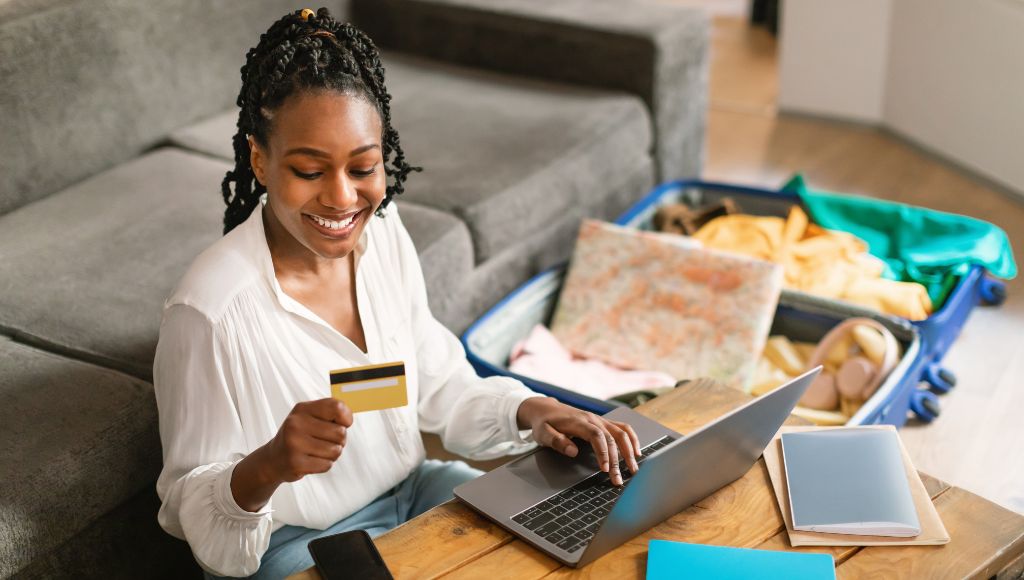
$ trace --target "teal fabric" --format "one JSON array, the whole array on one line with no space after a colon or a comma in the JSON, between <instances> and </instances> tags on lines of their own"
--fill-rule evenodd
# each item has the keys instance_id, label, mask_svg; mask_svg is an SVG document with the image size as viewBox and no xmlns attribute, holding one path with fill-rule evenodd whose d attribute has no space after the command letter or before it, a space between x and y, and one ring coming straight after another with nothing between
<instances>
[{"instance_id":1,"label":"teal fabric","mask_svg":"<svg viewBox=\"0 0 1024 580\"><path fill-rule=\"evenodd\" d=\"M1008 238L1004 231L995 225L973 218L887 201L850 195L813 191L808 188L802 176L797 174L782 189L799 194L812 220L824 228L848 232L866 241L871 254L883 260L889 268L884 277L896 280L922 283L926 287L936 309L940 307L960 276L964 275L973 264L983 266L994 276L1006 279L1016 277L1017 269Z\"/></svg>"}]
</instances>

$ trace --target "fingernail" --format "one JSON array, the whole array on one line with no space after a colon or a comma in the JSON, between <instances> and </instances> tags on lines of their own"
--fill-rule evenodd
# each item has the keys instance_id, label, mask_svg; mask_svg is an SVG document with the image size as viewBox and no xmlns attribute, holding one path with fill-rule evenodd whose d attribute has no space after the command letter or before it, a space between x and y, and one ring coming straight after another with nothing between
<instances>
[{"instance_id":1,"label":"fingernail","mask_svg":"<svg viewBox=\"0 0 1024 580\"><path fill-rule=\"evenodd\" d=\"M578 450L575 446L570 445L566 448L565 452L568 456L573 457L577 456Z\"/></svg>"},{"instance_id":2,"label":"fingernail","mask_svg":"<svg viewBox=\"0 0 1024 580\"><path fill-rule=\"evenodd\" d=\"M602 471L606 471L606 472L610 470L610 466L608 462L603 462L602 465Z\"/></svg>"}]
</instances>

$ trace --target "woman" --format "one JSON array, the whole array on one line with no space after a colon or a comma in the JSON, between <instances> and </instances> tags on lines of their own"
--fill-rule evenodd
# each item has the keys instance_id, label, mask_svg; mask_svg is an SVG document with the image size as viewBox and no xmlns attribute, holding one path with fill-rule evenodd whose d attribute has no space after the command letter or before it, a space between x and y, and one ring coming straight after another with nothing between
<instances>
[{"instance_id":1,"label":"woman","mask_svg":"<svg viewBox=\"0 0 1024 580\"><path fill-rule=\"evenodd\" d=\"M390 121L389 99L377 51L366 35L320 11L298 10L276 22L249 53L242 69L238 131L234 138L235 168L224 177L225 236L198 257L165 305L154 370L165 464L158 483L161 525L173 535L188 541L198 562L210 575L280 577L313 565L305 545L315 537L361 528L377 535L451 497L452 487L480 473L461 462L426 461L419 430L438 433L449 450L472 458L489 458L526 450L536 442L572 456L579 452L573 436L591 443L614 482L620 483L619 456L635 471L639 443L630 428L536 395L511 378L480 379L470 368L458 339L431 316L417 253L391 201L400 194L411 171ZM329 371L396 361L405 362L409 406L354 415L344 403L329 397Z\"/></svg>"}]
</instances>

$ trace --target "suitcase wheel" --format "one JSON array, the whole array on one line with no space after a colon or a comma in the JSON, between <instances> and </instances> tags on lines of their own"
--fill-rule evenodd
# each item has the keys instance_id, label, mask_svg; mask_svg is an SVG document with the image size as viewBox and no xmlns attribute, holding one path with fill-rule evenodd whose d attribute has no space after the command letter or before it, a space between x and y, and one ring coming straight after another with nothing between
<instances>
[{"instance_id":1,"label":"suitcase wheel","mask_svg":"<svg viewBox=\"0 0 1024 580\"><path fill-rule=\"evenodd\" d=\"M951 371L942 367L936 363L932 363L926 367L923 378L928 384L931 391L937 394L945 394L955 387L957 382L957 376Z\"/></svg>"},{"instance_id":2,"label":"suitcase wheel","mask_svg":"<svg viewBox=\"0 0 1024 580\"><path fill-rule=\"evenodd\" d=\"M1005 302L1007 295L1006 287L1004 283L1000 281L985 277L982 281L980 288L980 297L983 304L991 306L999 306Z\"/></svg>"},{"instance_id":3,"label":"suitcase wheel","mask_svg":"<svg viewBox=\"0 0 1024 580\"><path fill-rule=\"evenodd\" d=\"M929 423L936 419L940 414L940 406L938 398L932 391L918 389L912 395L910 403L910 408L922 422Z\"/></svg>"}]
</instances>

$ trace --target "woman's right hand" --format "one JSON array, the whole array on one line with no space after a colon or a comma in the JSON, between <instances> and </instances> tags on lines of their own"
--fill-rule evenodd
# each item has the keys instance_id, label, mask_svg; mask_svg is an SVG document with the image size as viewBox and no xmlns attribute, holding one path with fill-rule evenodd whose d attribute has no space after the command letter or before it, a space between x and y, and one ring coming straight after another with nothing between
<instances>
[{"instance_id":1,"label":"woman's right hand","mask_svg":"<svg viewBox=\"0 0 1024 580\"><path fill-rule=\"evenodd\" d=\"M347 430L353 423L353 414L344 403L332 398L325 398L296 404L283 422L276 435L266 446L267 458L278 479L283 482L295 482L306 475L327 472L341 455L346 442Z\"/></svg>"},{"instance_id":2,"label":"woman's right hand","mask_svg":"<svg viewBox=\"0 0 1024 580\"><path fill-rule=\"evenodd\" d=\"M274 438L248 455L235 466L231 480L232 495L241 508L250 512L257 512L265 506L276 489L283 483L296 481L309 474L327 472L341 455L346 442L347 430L353 423L353 414L345 404L332 398L326 398L296 404L283 422Z\"/></svg>"}]
</instances>

